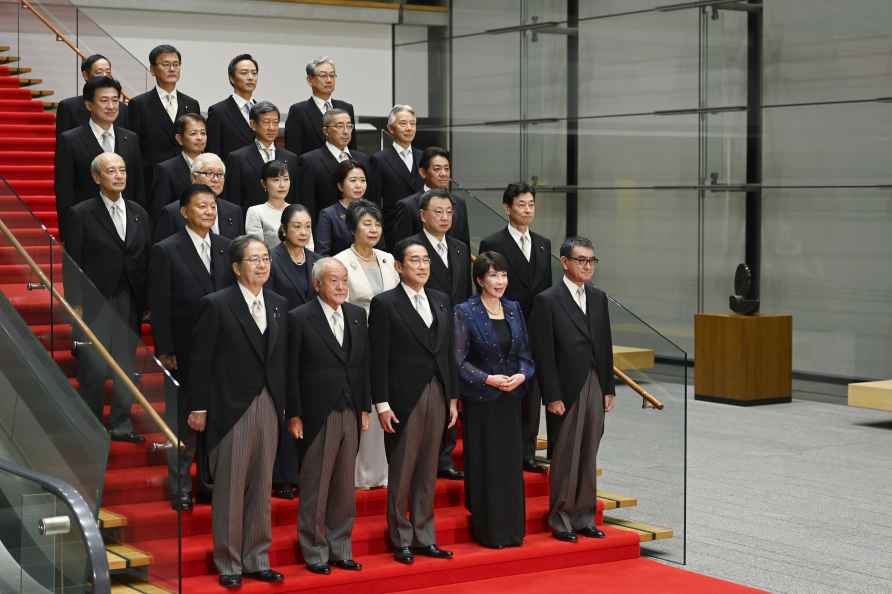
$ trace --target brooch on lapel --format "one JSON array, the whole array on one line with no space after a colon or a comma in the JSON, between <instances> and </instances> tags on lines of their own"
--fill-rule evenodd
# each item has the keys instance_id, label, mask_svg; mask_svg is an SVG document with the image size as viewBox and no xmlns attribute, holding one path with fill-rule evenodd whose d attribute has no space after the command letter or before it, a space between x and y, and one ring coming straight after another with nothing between
<instances>
[{"instance_id":1,"label":"brooch on lapel","mask_svg":"<svg viewBox=\"0 0 892 594\"><path fill-rule=\"evenodd\" d=\"M461 254L462 256L462 252L461 248L456 248L456 254L460 256Z\"/></svg>"},{"instance_id":2,"label":"brooch on lapel","mask_svg":"<svg viewBox=\"0 0 892 594\"><path fill-rule=\"evenodd\" d=\"M232 217L227 217L227 223L231 225L233 222L233 221Z\"/></svg>"},{"instance_id":3,"label":"brooch on lapel","mask_svg":"<svg viewBox=\"0 0 892 594\"><path fill-rule=\"evenodd\" d=\"M278 306L274 306L273 309L273 318L278 320L279 316Z\"/></svg>"},{"instance_id":4,"label":"brooch on lapel","mask_svg":"<svg viewBox=\"0 0 892 594\"><path fill-rule=\"evenodd\" d=\"M219 254L222 255L224 254L224 250L223 248L219 248L218 251Z\"/></svg>"},{"instance_id":5,"label":"brooch on lapel","mask_svg":"<svg viewBox=\"0 0 892 594\"><path fill-rule=\"evenodd\" d=\"M543 245L539 245L538 247L539 251L544 251L544 247Z\"/></svg>"}]
</instances>

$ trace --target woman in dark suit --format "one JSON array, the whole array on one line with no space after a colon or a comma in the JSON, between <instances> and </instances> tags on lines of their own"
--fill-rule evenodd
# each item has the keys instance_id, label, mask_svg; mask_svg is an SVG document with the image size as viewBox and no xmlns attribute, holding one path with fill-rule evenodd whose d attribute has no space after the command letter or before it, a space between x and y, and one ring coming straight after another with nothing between
<instances>
[{"instance_id":1,"label":"woman in dark suit","mask_svg":"<svg viewBox=\"0 0 892 594\"><path fill-rule=\"evenodd\" d=\"M525 529L523 458L521 431L521 403L527 384L535 373L523 313L519 303L502 298L508 283L508 263L499 253L490 251L479 254L472 270L481 293L454 307L454 325L456 358L459 369L460 394L463 401L465 482L466 506L471 514L471 529L475 540L482 545L497 548L522 545Z\"/></svg>"},{"instance_id":2,"label":"woman in dark suit","mask_svg":"<svg viewBox=\"0 0 892 594\"><path fill-rule=\"evenodd\" d=\"M281 243L271 250L271 269L267 287L287 300L288 311L314 299L316 295L312 280L312 269L314 264L320 257L306 246L312 238L312 222L308 211L302 204L291 204L284 209L278 234ZM297 453L297 443L284 425L279 432L279 441L273 475L273 495L279 498L290 499L294 497L294 488L299 482L299 461Z\"/></svg>"},{"instance_id":3,"label":"woman in dark suit","mask_svg":"<svg viewBox=\"0 0 892 594\"><path fill-rule=\"evenodd\" d=\"M312 239L312 222L308 211L302 204L293 204L286 207L282 214L280 227L278 233L281 243L271 250L271 274L267 287L287 299L289 312L293 308L305 303L316 296L312 281L312 266L321 257L309 249L308 244Z\"/></svg>"},{"instance_id":4,"label":"woman in dark suit","mask_svg":"<svg viewBox=\"0 0 892 594\"><path fill-rule=\"evenodd\" d=\"M317 224L315 244L317 253L321 255L333 256L350 247L353 241L353 236L346 222L347 210L352 203L363 198L368 188L367 171L364 165L352 159L348 159L338 164L335 175L336 184L341 196L338 201L320 211Z\"/></svg>"}]
</instances>

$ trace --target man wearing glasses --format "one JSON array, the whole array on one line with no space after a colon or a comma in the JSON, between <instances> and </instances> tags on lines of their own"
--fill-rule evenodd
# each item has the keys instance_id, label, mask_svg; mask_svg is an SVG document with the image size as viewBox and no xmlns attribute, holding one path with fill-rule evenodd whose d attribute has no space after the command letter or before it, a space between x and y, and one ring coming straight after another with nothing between
<instances>
[{"instance_id":1,"label":"man wearing glasses","mask_svg":"<svg viewBox=\"0 0 892 594\"><path fill-rule=\"evenodd\" d=\"M306 66L307 83L312 88L312 95L309 99L295 103L289 109L285 127L285 147L299 156L305 153L323 146L326 140L322 131L322 117L329 110L335 108L340 109L348 113L351 123L356 123L353 106L349 102L331 98L336 86L337 75L334 61L327 56L312 60ZM356 140L352 138L349 144L350 148L356 148Z\"/></svg>"},{"instance_id":2,"label":"man wearing glasses","mask_svg":"<svg viewBox=\"0 0 892 594\"><path fill-rule=\"evenodd\" d=\"M265 582L282 582L284 575L271 569L268 554L272 542L271 509L272 472L278 441L278 431L286 404L288 345L287 300L264 287L270 273L270 257L265 243L249 236L239 236L229 247L229 261L237 282L202 298L201 309L193 334L194 339L189 377L186 383L187 423L192 430L204 433L214 485L212 508L213 556L221 587L240 588L243 577Z\"/></svg>"},{"instance_id":3,"label":"man wearing glasses","mask_svg":"<svg viewBox=\"0 0 892 594\"><path fill-rule=\"evenodd\" d=\"M530 327L531 342L536 363L536 373L546 407L549 452L551 461L548 523L555 538L565 542L577 542L577 535L593 538L604 538L605 534L595 526L596 496L596 457L604 426L605 413L612 409L615 395L612 344L607 295L590 284L597 261L592 242L585 237L569 237L560 247L560 260L564 273L563 280L535 296Z\"/></svg>"},{"instance_id":4,"label":"man wearing glasses","mask_svg":"<svg viewBox=\"0 0 892 594\"><path fill-rule=\"evenodd\" d=\"M352 116L346 111L336 107L328 110L322 118L322 131L325 141L323 146L300 155L298 162L298 201L308 209L313 221L317 220L319 211L335 203L342 196L337 187L335 173L339 163L348 159L356 160L369 170L369 158L365 153L349 148L353 132ZM373 189L368 188L365 196L374 196Z\"/></svg>"},{"instance_id":5,"label":"man wearing glasses","mask_svg":"<svg viewBox=\"0 0 892 594\"><path fill-rule=\"evenodd\" d=\"M182 60L180 52L172 45L158 45L149 54L150 70L156 81L156 87L131 99L129 106L129 127L139 136L144 168L143 177L147 194L153 186L154 169L156 165L179 154L181 149L176 137L175 125L179 117L187 113L200 113L200 106L198 101L178 91L176 87L181 75Z\"/></svg>"},{"instance_id":6,"label":"man wearing glasses","mask_svg":"<svg viewBox=\"0 0 892 594\"><path fill-rule=\"evenodd\" d=\"M191 174L192 183L205 184L213 190L217 200L217 218L211 230L216 234L229 239L234 239L245 233L244 224L244 216L241 207L222 198L224 189L226 167L216 154L210 153L202 153L192 161ZM180 212L179 200L177 200L162 208L155 229L153 238L156 243L185 228L187 222Z\"/></svg>"}]
</instances>

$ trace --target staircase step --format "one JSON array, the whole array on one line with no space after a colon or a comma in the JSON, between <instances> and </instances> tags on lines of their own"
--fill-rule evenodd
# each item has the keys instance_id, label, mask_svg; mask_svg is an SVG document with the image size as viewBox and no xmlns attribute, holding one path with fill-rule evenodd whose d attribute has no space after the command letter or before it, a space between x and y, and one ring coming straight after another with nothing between
<instances>
[{"instance_id":1,"label":"staircase step","mask_svg":"<svg viewBox=\"0 0 892 594\"><path fill-rule=\"evenodd\" d=\"M23 87L36 85L44 83L43 79L28 78L24 78L18 77L19 85Z\"/></svg>"},{"instance_id":2,"label":"staircase step","mask_svg":"<svg viewBox=\"0 0 892 594\"><path fill-rule=\"evenodd\" d=\"M17 56L10 55L8 56L0 56L0 64L9 64L13 63L18 62L20 58Z\"/></svg>"},{"instance_id":3,"label":"staircase step","mask_svg":"<svg viewBox=\"0 0 892 594\"><path fill-rule=\"evenodd\" d=\"M27 99L23 100L15 99L0 99L0 111L21 111L26 112L35 111L39 112L44 110L44 102L40 101Z\"/></svg>"},{"instance_id":4,"label":"staircase step","mask_svg":"<svg viewBox=\"0 0 892 594\"><path fill-rule=\"evenodd\" d=\"M613 505L609 508L611 509L633 507L637 506L638 502L637 499L609 492L598 490L597 495L598 497L606 502L610 501Z\"/></svg>"},{"instance_id":5,"label":"staircase step","mask_svg":"<svg viewBox=\"0 0 892 594\"><path fill-rule=\"evenodd\" d=\"M671 528L665 528L625 519L621 519L605 516L604 519L605 524L612 526L618 529L638 534L641 542L667 539L672 538L673 532Z\"/></svg>"},{"instance_id":6,"label":"staircase step","mask_svg":"<svg viewBox=\"0 0 892 594\"><path fill-rule=\"evenodd\" d=\"M111 590L112 594L170 594L174 594L173 591L132 576L123 575L114 577L115 582Z\"/></svg>"},{"instance_id":7,"label":"staircase step","mask_svg":"<svg viewBox=\"0 0 892 594\"><path fill-rule=\"evenodd\" d=\"M0 162L7 166L12 165L48 165L52 166L54 162L54 151L0 151ZM1 211L4 198L0 198L0 209ZM54 202L50 207L54 209Z\"/></svg>"},{"instance_id":8,"label":"staircase step","mask_svg":"<svg viewBox=\"0 0 892 594\"><path fill-rule=\"evenodd\" d=\"M54 193L54 183L52 179L42 179L36 180L32 179L8 178L7 181L12 188L21 196L38 195L44 195ZM55 211L51 211L54 218L56 215ZM49 213L49 211L43 211Z\"/></svg>"},{"instance_id":9,"label":"staircase step","mask_svg":"<svg viewBox=\"0 0 892 594\"><path fill-rule=\"evenodd\" d=\"M70 324L66 323L58 323L53 326L46 324L37 324L31 326L31 330L44 346L50 350L66 350L71 348L72 344L72 328ZM154 344L153 338L151 334L151 326L146 323L142 324L140 341L145 345L150 346ZM146 382L146 375L144 375L142 382Z\"/></svg>"},{"instance_id":10,"label":"staircase step","mask_svg":"<svg viewBox=\"0 0 892 594\"><path fill-rule=\"evenodd\" d=\"M55 151L56 141L55 137L51 138L47 137L46 138L26 136L17 136L15 137L4 137L4 149L26 150L31 151L35 150L40 151Z\"/></svg>"},{"instance_id":11,"label":"staircase step","mask_svg":"<svg viewBox=\"0 0 892 594\"><path fill-rule=\"evenodd\" d=\"M12 66L4 65L6 66L0 66L0 75L13 75L26 74L32 72L32 68L28 67L24 67Z\"/></svg>"},{"instance_id":12,"label":"staircase step","mask_svg":"<svg viewBox=\"0 0 892 594\"><path fill-rule=\"evenodd\" d=\"M50 139L55 139L55 124L44 121L37 120L36 122L22 123L0 123L0 136L20 138L27 137L38 137ZM0 109L0 114L12 116L13 114L18 117L24 114L13 112L6 112ZM45 119L45 114L41 113L34 114L29 113L24 115L30 116L38 115Z\"/></svg>"},{"instance_id":13,"label":"staircase step","mask_svg":"<svg viewBox=\"0 0 892 594\"><path fill-rule=\"evenodd\" d=\"M54 125L56 117L54 113L40 112L24 112L4 111L0 110L0 125ZM4 143L7 141L4 138ZM27 133L25 136L29 136Z\"/></svg>"},{"instance_id":14,"label":"staircase step","mask_svg":"<svg viewBox=\"0 0 892 594\"><path fill-rule=\"evenodd\" d=\"M132 568L145 567L151 565L152 561L152 556L148 553L129 545L123 544L110 544L106 545L106 552L113 554L122 559L124 559L126 568Z\"/></svg>"},{"instance_id":15,"label":"staircase step","mask_svg":"<svg viewBox=\"0 0 892 594\"><path fill-rule=\"evenodd\" d=\"M0 162L0 175L8 179L23 180L35 180L48 181L52 183L54 172L54 165L36 165L18 164L12 165L4 162Z\"/></svg>"},{"instance_id":16,"label":"staircase step","mask_svg":"<svg viewBox=\"0 0 892 594\"><path fill-rule=\"evenodd\" d=\"M30 79L23 79L19 77L15 76L0 75L0 89L12 89L19 88L23 86L23 81L27 81Z\"/></svg>"},{"instance_id":17,"label":"staircase step","mask_svg":"<svg viewBox=\"0 0 892 594\"><path fill-rule=\"evenodd\" d=\"M892 379L886 380L868 382L854 383L848 385L848 406L887 411L892 411Z\"/></svg>"},{"instance_id":18,"label":"staircase step","mask_svg":"<svg viewBox=\"0 0 892 594\"><path fill-rule=\"evenodd\" d=\"M0 85L0 99L11 100L27 100L49 96L55 93L51 90L40 90L27 88L17 85L13 87Z\"/></svg>"},{"instance_id":19,"label":"staircase step","mask_svg":"<svg viewBox=\"0 0 892 594\"><path fill-rule=\"evenodd\" d=\"M107 529L120 528L127 525L127 518L124 516L111 511L105 508L100 509L98 524L101 529Z\"/></svg>"},{"instance_id":20,"label":"staircase step","mask_svg":"<svg viewBox=\"0 0 892 594\"><path fill-rule=\"evenodd\" d=\"M76 376L78 360L72 354L70 348L64 350L52 351L52 357L67 376L72 377ZM140 346L137 350L136 365L138 370L155 370L154 356L152 350L145 346ZM0 270L2 270L2 265L0 265Z\"/></svg>"}]
</instances>

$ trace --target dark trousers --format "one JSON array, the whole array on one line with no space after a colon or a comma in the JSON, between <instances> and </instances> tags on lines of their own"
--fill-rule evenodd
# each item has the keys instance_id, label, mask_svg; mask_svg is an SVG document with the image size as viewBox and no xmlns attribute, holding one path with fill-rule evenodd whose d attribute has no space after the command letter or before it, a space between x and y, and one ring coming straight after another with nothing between
<instances>
[{"instance_id":1,"label":"dark trousers","mask_svg":"<svg viewBox=\"0 0 892 594\"><path fill-rule=\"evenodd\" d=\"M456 445L457 437L457 424L451 428L445 429L442 437L438 459L438 471L443 471L454 467L454 463L452 455Z\"/></svg>"},{"instance_id":2,"label":"dark trousers","mask_svg":"<svg viewBox=\"0 0 892 594\"><path fill-rule=\"evenodd\" d=\"M521 439L523 456L524 460L534 460L536 452L536 444L538 439L541 410L541 394L538 382L535 377L530 383L528 389L525 394L521 406Z\"/></svg>"},{"instance_id":3,"label":"dark trousers","mask_svg":"<svg viewBox=\"0 0 892 594\"><path fill-rule=\"evenodd\" d=\"M446 421L446 402L442 386L435 378L425 388L408 419L402 419L397 434L384 433L388 464L387 522L390 539L394 548L435 545L434 508L438 451Z\"/></svg>"},{"instance_id":4,"label":"dark trousers","mask_svg":"<svg viewBox=\"0 0 892 594\"><path fill-rule=\"evenodd\" d=\"M124 288L100 304L84 318L87 324L128 376L132 377L134 371L139 322L134 300L128 288ZM81 344L76 348L80 394L97 417L101 420L105 398L105 379L112 377L113 387L107 425L110 431L116 433L128 433L134 431L130 416L133 396L123 383L111 374L110 368L91 344ZM75 340L82 341L84 337L77 331Z\"/></svg>"},{"instance_id":5,"label":"dark trousers","mask_svg":"<svg viewBox=\"0 0 892 594\"><path fill-rule=\"evenodd\" d=\"M179 393L185 393L184 379L188 374L180 356L178 359L179 369L171 374L180 384L179 389L166 377L165 382L165 420L183 444L183 449L172 448L167 451L168 477L168 494L172 497L179 494L192 495L192 482L190 471L192 463L195 458L197 442L199 437L188 425L186 421L188 414L183 408L183 404L179 400ZM200 486L202 472L197 472ZM199 485L199 492L203 490Z\"/></svg>"},{"instance_id":6,"label":"dark trousers","mask_svg":"<svg viewBox=\"0 0 892 594\"><path fill-rule=\"evenodd\" d=\"M596 507L596 459L600 442L604 429L604 401L596 371L591 370L576 402L568 408L562 418L549 413L549 442L555 437L551 458L548 524L553 531L572 531L594 526Z\"/></svg>"}]
</instances>

